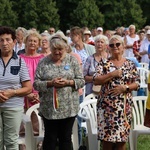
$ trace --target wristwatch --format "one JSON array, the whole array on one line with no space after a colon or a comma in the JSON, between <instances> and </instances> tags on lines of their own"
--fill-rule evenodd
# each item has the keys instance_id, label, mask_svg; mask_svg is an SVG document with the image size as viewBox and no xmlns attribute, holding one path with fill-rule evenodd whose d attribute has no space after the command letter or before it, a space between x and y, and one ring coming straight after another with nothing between
<instances>
[{"instance_id":1,"label":"wristwatch","mask_svg":"<svg viewBox=\"0 0 150 150\"><path fill-rule=\"evenodd\" d=\"M126 85L126 92L129 92L130 90L128 85Z\"/></svg>"}]
</instances>

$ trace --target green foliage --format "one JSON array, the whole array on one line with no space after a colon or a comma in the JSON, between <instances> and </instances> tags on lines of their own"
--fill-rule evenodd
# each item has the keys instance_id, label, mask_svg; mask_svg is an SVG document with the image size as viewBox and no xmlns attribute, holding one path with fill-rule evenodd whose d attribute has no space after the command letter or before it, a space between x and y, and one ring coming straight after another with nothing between
<instances>
[{"instance_id":1,"label":"green foliage","mask_svg":"<svg viewBox=\"0 0 150 150\"><path fill-rule=\"evenodd\" d=\"M149 16L150 12L150 0L138 0L139 4L140 5L143 12L143 16L146 18L146 22L145 25L150 25L150 14Z\"/></svg>"},{"instance_id":2,"label":"green foliage","mask_svg":"<svg viewBox=\"0 0 150 150\"><path fill-rule=\"evenodd\" d=\"M114 29L119 26L125 26L125 27L130 25L131 24L135 24L137 28L143 28L141 27L145 24L146 18L143 17L141 7L140 9L140 5L137 4L135 0L124 0L120 1L114 0L116 1L106 0L108 1L103 0L99 1L97 0L96 2L99 7L99 8L104 15L105 16L105 20L104 27L107 29Z\"/></svg>"},{"instance_id":3,"label":"green foliage","mask_svg":"<svg viewBox=\"0 0 150 150\"><path fill-rule=\"evenodd\" d=\"M11 2L8 0L1 0L0 5L0 25L9 26L15 28L18 26L18 17L15 11L12 10L12 2Z\"/></svg>"},{"instance_id":4,"label":"green foliage","mask_svg":"<svg viewBox=\"0 0 150 150\"><path fill-rule=\"evenodd\" d=\"M19 19L20 25L18 26L22 26L28 29L32 28L32 27L36 28L41 32L42 32L47 29L51 26L53 26L56 28L60 27L59 26L59 19L58 10L56 7L56 2L53 2L53 0L31 0L25 1L27 0L21 0L16 2L16 0L12 0L13 2L13 7L16 12L17 12L20 19L20 21Z\"/></svg>"},{"instance_id":5,"label":"green foliage","mask_svg":"<svg viewBox=\"0 0 150 150\"><path fill-rule=\"evenodd\" d=\"M150 1L148 0L108 0L50 0L18 0L20 1L12 0L1 0L0 7L0 25L6 25L11 26L15 28L19 26L24 27L28 29L33 27L37 28L41 32L46 29L52 26L63 31L65 31L71 27L77 25L81 27L86 26L90 28L101 26L105 29L114 29L119 26L123 26L127 27L131 24L135 24L137 28L141 28L146 25L150 25L150 14L149 16L150 11L149 7L150 5Z\"/></svg>"},{"instance_id":6,"label":"green foliage","mask_svg":"<svg viewBox=\"0 0 150 150\"><path fill-rule=\"evenodd\" d=\"M103 26L104 22L104 17L100 11L99 10L96 4L95 5L95 1L93 0L91 4L91 0L81 0L78 4L77 8L75 9L71 15L73 25L76 25L81 27L86 26L90 28L91 29L98 26Z\"/></svg>"},{"instance_id":7,"label":"green foliage","mask_svg":"<svg viewBox=\"0 0 150 150\"><path fill-rule=\"evenodd\" d=\"M38 17L39 19L37 23L38 25L38 29L42 30L40 31L48 29L50 27L55 27L56 29L59 28L59 20L58 9L56 7L56 2L54 2L51 0L36 0L37 7L37 11Z\"/></svg>"},{"instance_id":8,"label":"green foliage","mask_svg":"<svg viewBox=\"0 0 150 150\"><path fill-rule=\"evenodd\" d=\"M34 27L35 28L39 27L38 26L37 22L39 18L37 12L36 4L34 0L30 0L30 2L25 5L25 9L26 11L24 13L24 19L23 17L25 24L23 25L27 27L25 28L29 28L27 29Z\"/></svg>"},{"instance_id":9,"label":"green foliage","mask_svg":"<svg viewBox=\"0 0 150 150\"><path fill-rule=\"evenodd\" d=\"M74 0L56 0L56 5L58 9L58 13L60 16L60 26L59 26L61 30L65 32L66 30L71 28L72 21L73 22L74 22L70 14L78 5L78 2L80 1Z\"/></svg>"}]
</instances>

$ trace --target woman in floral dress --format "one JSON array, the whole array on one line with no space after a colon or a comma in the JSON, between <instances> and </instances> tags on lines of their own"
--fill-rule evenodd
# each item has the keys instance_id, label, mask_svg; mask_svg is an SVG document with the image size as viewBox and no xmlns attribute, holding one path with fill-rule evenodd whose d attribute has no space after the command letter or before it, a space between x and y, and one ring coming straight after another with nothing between
<instances>
[{"instance_id":1,"label":"woman in floral dress","mask_svg":"<svg viewBox=\"0 0 150 150\"><path fill-rule=\"evenodd\" d=\"M133 62L123 57L124 49L124 43L120 36L116 35L115 35L113 36L112 36L109 42L109 49L111 54L110 58L104 61L104 60L99 63L95 73L93 77L94 83L94 84L98 85L98 84L102 85L97 105L98 132L98 139L103 141L103 150L112 150L113 148L114 143L115 143L117 150L125 150L126 148L126 143L128 139L131 126L132 114L132 91L138 89L140 80L139 77L137 70Z\"/></svg>"}]
</instances>

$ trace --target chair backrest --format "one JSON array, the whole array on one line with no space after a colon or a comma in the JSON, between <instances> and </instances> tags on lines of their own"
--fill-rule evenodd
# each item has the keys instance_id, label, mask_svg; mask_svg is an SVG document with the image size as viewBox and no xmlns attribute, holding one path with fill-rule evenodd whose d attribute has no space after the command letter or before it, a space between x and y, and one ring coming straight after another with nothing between
<instances>
[{"instance_id":1,"label":"chair backrest","mask_svg":"<svg viewBox=\"0 0 150 150\"><path fill-rule=\"evenodd\" d=\"M27 110L26 115L30 117L31 117L31 115L34 111L38 119L39 127L39 136L43 136L44 131L43 133L44 128L42 119L39 115L39 109L38 111L39 107L39 103L32 106Z\"/></svg>"},{"instance_id":2,"label":"chair backrest","mask_svg":"<svg viewBox=\"0 0 150 150\"><path fill-rule=\"evenodd\" d=\"M82 100L85 101L92 99L98 99L98 95L94 93L92 93L88 95Z\"/></svg>"},{"instance_id":3,"label":"chair backrest","mask_svg":"<svg viewBox=\"0 0 150 150\"><path fill-rule=\"evenodd\" d=\"M89 120L88 119L90 120L91 128L93 129L97 128L97 112L96 107L97 103L97 99L88 99L90 100L83 101L80 105L80 109L78 114L79 116L80 117L85 120Z\"/></svg>"},{"instance_id":4,"label":"chair backrest","mask_svg":"<svg viewBox=\"0 0 150 150\"><path fill-rule=\"evenodd\" d=\"M133 105L134 103L132 111L133 115L133 130L136 126L137 125L143 125L144 121L144 117L146 108L146 104L147 96L137 96L133 97Z\"/></svg>"},{"instance_id":5,"label":"chair backrest","mask_svg":"<svg viewBox=\"0 0 150 150\"><path fill-rule=\"evenodd\" d=\"M143 62L139 63L141 67L149 70L149 64L147 63L141 63Z\"/></svg>"},{"instance_id":6,"label":"chair backrest","mask_svg":"<svg viewBox=\"0 0 150 150\"><path fill-rule=\"evenodd\" d=\"M147 83L149 74L149 70L141 67L137 67L138 73L139 71L140 79L140 88L147 88Z\"/></svg>"},{"instance_id":7,"label":"chair backrest","mask_svg":"<svg viewBox=\"0 0 150 150\"><path fill-rule=\"evenodd\" d=\"M31 117L32 112L36 112L35 113L37 116L39 124L39 137L44 137L44 126L42 118L38 115L39 113L39 109L38 111L39 107L39 103L37 104L36 104L32 106L27 110L26 115L30 117ZM78 129L77 123L77 119L76 118L73 126L72 140L73 138L72 143L73 141L73 146L74 150L78 150L78 133L77 129Z\"/></svg>"}]
</instances>

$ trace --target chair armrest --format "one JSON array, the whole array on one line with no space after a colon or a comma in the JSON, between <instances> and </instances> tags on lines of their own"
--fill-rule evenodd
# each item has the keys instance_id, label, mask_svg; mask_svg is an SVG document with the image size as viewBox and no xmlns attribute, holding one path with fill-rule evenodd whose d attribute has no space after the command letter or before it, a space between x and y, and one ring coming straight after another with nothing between
<instances>
[{"instance_id":1,"label":"chair armrest","mask_svg":"<svg viewBox=\"0 0 150 150\"><path fill-rule=\"evenodd\" d=\"M78 116L83 119L85 120L89 119L86 114L86 112L82 109L80 109L78 113Z\"/></svg>"},{"instance_id":2,"label":"chair armrest","mask_svg":"<svg viewBox=\"0 0 150 150\"><path fill-rule=\"evenodd\" d=\"M31 122L31 120L29 116L25 114L23 114L23 116L22 120L24 124Z\"/></svg>"}]
</instances>

